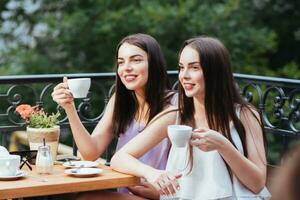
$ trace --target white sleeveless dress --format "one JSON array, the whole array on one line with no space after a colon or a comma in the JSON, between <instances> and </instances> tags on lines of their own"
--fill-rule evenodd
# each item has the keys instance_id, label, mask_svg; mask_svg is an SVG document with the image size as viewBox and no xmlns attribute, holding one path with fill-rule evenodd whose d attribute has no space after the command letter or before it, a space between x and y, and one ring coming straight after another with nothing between
<instances>
[{"instance_id":1,"label":"white sleeveless dress","mask_svg":"<svg viewBox=\"0 0 300 200\"><path fill-rule=\"evenodd\" d=\"M189 160L189 155L187 147L183 148L179 148L172 146L170 150L169 156L166 168L167 171L182 172L183 176L179 180L180 189L174 197L161 196L161 200L165 199L182 200L259 200L267 200L272 197L265 186L259 194L255 194L245 187L237 178L233 173L232 181L231 179L225 163L218 151L205 152L195 147L192 148L193 154L193 168L191 172L187 173L190 167L186 167L188 158ZM231 126L231 136L235 145L241 154L243 154L243 147L239 136L234 126ZM238 108L237 110L238 117L240 112Z\"/></svg>"}]
</instances>

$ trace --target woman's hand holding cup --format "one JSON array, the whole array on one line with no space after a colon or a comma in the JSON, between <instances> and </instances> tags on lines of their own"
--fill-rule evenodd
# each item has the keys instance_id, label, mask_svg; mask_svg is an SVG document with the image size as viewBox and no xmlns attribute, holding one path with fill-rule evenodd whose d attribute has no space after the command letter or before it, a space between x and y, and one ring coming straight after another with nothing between
<instances>
[{"instance_id":1,"label":"woman's hand holding cup","mask_svg":"<svg viewBox=\"0 0 300 200\"><path fill-rule=\"evenodd\" d=\"M67 78L65 77L64 76L63 82L55 86L52 93L52 97L55 102L59 105L66 110L73 106L74 106L74 100L73 96L71 92L68 88Z\"/></svg>"}]
</instances>

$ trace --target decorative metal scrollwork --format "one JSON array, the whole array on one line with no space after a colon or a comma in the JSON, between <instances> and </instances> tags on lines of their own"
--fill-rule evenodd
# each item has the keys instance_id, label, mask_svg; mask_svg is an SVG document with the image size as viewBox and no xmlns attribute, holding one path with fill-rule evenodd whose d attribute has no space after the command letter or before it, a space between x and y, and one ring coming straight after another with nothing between
<instances>
[{"instance_id":1,"label":"decorative metal scrollwork","mask_svg":"<svg viewBox=\"0 0 300 200\"><path fill-rule=\"evenodd\" d=\"M286 84L282 84L279 80L269 78L263 81L263 77L255 77L251 80L251 76L240 75L236 79L241 92L245 99L256 106L261 110L265 127L280 131L285 131L296 135L300 135L300 84L291 81ZM25 124L16 113L15 110L16 106L25 103L33 105L37 104L43 107L46 111L61 112L60 123L68 124L68 120L65 111L54 102L52 100L51 94L54 83L45 82L37 83L33 80L31 84L27 79L27 84L17 84L12 78L11 85L3 84L7 88L6 92L0 94L1 107L0 114L1 121L8 123L0 126L0 132L2 127L6 127L11 126L17 129ZM102 117L105 107L108 102L110 97L114 90L113 79L108 79L100 73L99 76L95 76L91 86L98 86L91 89L87 97L81 100L76 99L76 109L81 120L88 123L97 123ZM173 82L172 89L177 91L178 83L177 74L173 74Z\"/></svg>"},{"instance_id":2,"label":"decorative metal scrollwork","mask_svg":"<svg viewBox=\"0 0 300 200\"><path fill-rule=\"evenodd\" d=\"M288 124L290 129L295 132L300 132L300 127L299 123L298 125L296 124L300 122L300 110L299 112L300 104L300 99L296 97L298 93L299 97L300 95L300 89L295 89L290 92L289 99L288 99L290 111L288 115L289 124L288 122Z\"/></svg>"},{"instance_id":3,"label":"decorative metal scrollwork","mask_svg":"<svg viewBox=\"0 0 300 200\"><path fill-rule=\"evenodd\" d=\"M254 96L253 92L254 92L258 95L258 101L261 102L262 96L262 91L260 87L258 87L260 86L254 83L249 83L251 84L248 84L243 87L242 86L241 92L242 90L242 94L246 101L250 103L253 103L254 97L252 96ZM250 89L254 89L254 91L250 91Z\"/></svg>"},{"instance_id":4,"label":"decorative metal scrollwork","mask_svg":"<svg viewBox=\"0 0 300 200\"><path fill-rule=\"evenodd\" d=\"M264 105L264 109L262 110L263 118L265 125L266 125L271 128L277 128L282 127L282 125L286 119L285 114L284 116L284 111L283 107L287 98L282 88L270 86L265 92L263 96L262 104ZM267 100L271 100L270 103L273 102L273 104L268 104ZM276 96L272 96L272 94L274 95ZM269 114L272 113L272 115ZM273 117L273 119L270 118Z\"/></svg>"},{"instance_id":5,"label":"decorative metal scrollwork","mask_svg":"<svg viewBox=\"0 0 300 200\"><path fill-rule=\"evenodd\" d=\"M7 121L11 123L11 125L22 126L26 123L20 119L18 115L15 111L17 105L21 104L25 99L26 98L31 94L31 96L36 97L37 95L33 88L28 85L11 85L7 90L6 94L2 95L1 94L2 98L6 98L6 102L8 103L8 106L5 112L1 114L2 117L6 117Z\"/></svg>"},{"instance_id":6,"label":"decorative metal scrollwork","mask_svg":"<svg viewBox=\"0 0 300 200\"><path fill-rule=\"evenodd\" d=\"M19 104L24 100L24 96L27 96L31 94L29 92L28 94L28 90L25 95L19 92L23 92L27 89L29 89L32 93L35 98L37 95L37 94L33 88L28 85L12 85L8 90L6 95L7 97L7 101L11 104L15 106ZM25 88L26 89L22 89L23 88ZM18 90L19 88L19 91Z\"/></svg>"},{"instance_id":7,"label":"decorative metal scrollwork","mask_svg":"<svg viewBox=\"0 0 300 200\"><path fill-rule=\"evenodd\" d=\"M44 108L47 113L50 109L51 110L60 112L61 116L60 119L60 123L68 123L68 119L64 110L53 101L51 95L54 84L50 83L42 85L42 83L37 86L33 84L15 84L11 86L8 86L7 92L1 95L1 102L3 98L7 103L7 107L3 113L0 113L0 117L5 119L9 123L8 126L15 126L16 129L25 125L25 123L16 112L15 110L18 105L23 104L38 105L43 108ZM80 118L84 122L94 122L95 124L99 121L103 114L104 110L99 110L99 114L96 114L96 116L90 117L87 115L92 112L96 113L93 106L100 104L94 102L94 97L97 95L104 97L105 98L99 98L103 101L103 105L107 104L109 98L108 93L111 93L113 86L106 90L102 85L97 85L97 89L101 91L96 94L91 91L89 92L87 97L79 100L75 100L77 105L76 109ZM1 131L1 125L0 128Z\"/></svg>"},{"instance_id":8,"label":"decorative metal scrollwork","mask_svg":"<svg viewBox=\"0 0 300 200\"><path fill-rule=\"evenodd\" d=\"M88 117L84 114L86 113L90 113L93 110L92 97L96 95L95 93L93 93L89 92L86 98L84 98L78 106L77 109L77 111L80 117L83 121L94 122L96 122L100 120L104 112L104 107L103 110L101 112L94 117ZM101 99L103 102L104 106L106 105L108 101L108 96L107 96L111 91L111 87L109 91L109 93L102 85L98 85L98 89L100 89L101 94L97 93L97 95L104 97L105 98ZM98 103L97 105L99 105Z\"/></svg>"}]
</instances>

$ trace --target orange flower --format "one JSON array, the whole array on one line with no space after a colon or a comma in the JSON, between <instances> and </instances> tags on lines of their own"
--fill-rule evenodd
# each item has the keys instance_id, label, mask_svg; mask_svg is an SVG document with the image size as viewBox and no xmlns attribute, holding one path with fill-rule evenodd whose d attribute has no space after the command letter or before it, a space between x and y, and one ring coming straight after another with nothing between
<instances>
[{"instance_id":1,"label":"orange flower","mask_svg":"<svg viewBox=\"0 0 300 200\"><path fill-rule=\"evenodd\" d=\"M25 104L21 104L23 105L20 105L16 107L16 111L20 114L23 119L27 120L31 117L30 116L34 111L33 107L29 106L31 105Z\"/></svg>"}]
</instances>

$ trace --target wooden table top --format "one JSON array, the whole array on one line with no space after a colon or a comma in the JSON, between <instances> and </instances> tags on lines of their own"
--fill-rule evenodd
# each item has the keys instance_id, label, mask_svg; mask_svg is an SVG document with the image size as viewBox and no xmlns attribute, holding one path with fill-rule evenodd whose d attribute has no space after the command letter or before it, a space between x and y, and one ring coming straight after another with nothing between
<instances>
[{"instance_id":1,"label":"wooden table top","mask_svg":"<svg viewBox=\"0 0 300 200\"><path fill-rule=\"evenodd\" d=\"M103 169L103 172L99 175L91 177L76 177L68 175L64 173L65 167L58 165L54 165L53 173L49 175L41 175L37 173L33 165L33 171L25 170L28 176L15 180L0 180L0 199L4 199L26 197L40 196L58 194L77 192L96 190L130 186L136 185L140 182L139 178L130 175L124 174L114 171L109 167L100 164L99 168Z\"/></svg>"}]
</instances>

